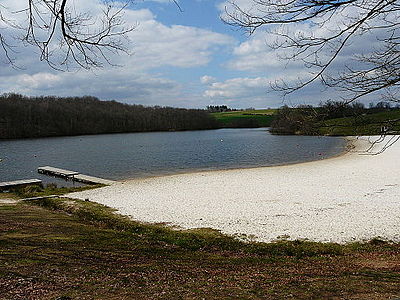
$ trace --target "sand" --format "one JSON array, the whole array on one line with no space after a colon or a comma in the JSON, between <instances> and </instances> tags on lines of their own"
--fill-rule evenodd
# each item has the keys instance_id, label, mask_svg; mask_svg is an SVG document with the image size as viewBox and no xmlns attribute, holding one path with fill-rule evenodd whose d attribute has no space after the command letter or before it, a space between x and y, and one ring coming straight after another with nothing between
<instances>
[{"instance_id":1,"label":"sand","mask_svg":"<svg viewBox=\"0 0 400 300\"><path fill-rule=\"evenodd\" d=\"M280 239L303 239L315 241L344 243L354 241L365 241L377 237L396 242L400 242L400 141L378 155L368 155L363 151L368 146L364 137L361 141L352 138L355 149L339 157L312 162L284 166L204 172L131 180L99 189L70 194L71 198L88 199L115 208L121 213L143 222L163 223L184 228L213 228L225 233L244 239L268 242ZM379 151L383 145L380 144L371 151Z\"/></svg>"}]
</instances>

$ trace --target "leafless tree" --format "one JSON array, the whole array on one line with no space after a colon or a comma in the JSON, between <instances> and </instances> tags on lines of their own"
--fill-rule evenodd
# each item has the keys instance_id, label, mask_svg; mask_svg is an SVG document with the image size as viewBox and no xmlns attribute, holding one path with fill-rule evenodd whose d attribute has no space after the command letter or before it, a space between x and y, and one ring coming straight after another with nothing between
<instances>
[{"instance_id":1,"label":"leafless tree","mask_svg":"<svg viewBox=\"0 0 400 300\"><path fill-rule=\"evenodd\" d=\"M319 80L327 89L334 89L343 105L374 95L379 95L386 101L400 102L399 86L400 78L400 0L250 0L246 1L230 0L225 13L224 21L229 24L245 30L250 34L265 29L269 37L269 46L278 52L280 57L287 61L301 61L309 71L309 78L299 78L294 83L281 80L271 83L271 89L282 92L284 96L304 88ZM385 138L388 133L387 128L392 128L400 123L400 119L382 121L381 128L382 139L375 140L372 144L384 143L382 152L400 138L398 136ZM364 48L357 47L357 43L362 43ZM350 49L355 52L349 54Z\"/></svg>"},{"instance_id":2,"label":"leafless tree","mask_svg":"<svg viewBox=\"0 0 400 300\"><path fill-rule=\"evenodd\" d=\"M396 0L249 0L246 7L239 5L237 1L232 0L226 10L225 22L246 30L251 34L263 28L276 37L270 42L270 46L285 53L284 59L302 61L310 71L310 77L306 79L299 79L296 83L276 82L272 84L273 88L287 94L305 87L316 81L321 81L324 86L342 91L342 100L346 103L351 102L377 92L392 101L399 101L400 67L400 38L399 34L400 26L400 1ZM346 52L352 43L358 43L362 38L370 41L369 48L363 49L361 53L354 53L351 58L343 62L341 57L350 55ZM318 29L314 31L301 30L305 27Z\"/></svg>"},{"instance_id":3,"label":"leafless tree","mask_svg":"<svg viewBox=\"0 0 400 300\"><path fill-rule=\"evenodd\" d=\"M71 0L17 0L25 2L22 8L17 10L0 3L0 47L6 62L15 66L15 58L17 54L17 47L31 45L40 50L40 59L48 63L52 68L60 70L67 70L73 66L88 69L101 67L106 63L113 64L110 60L110 55L116 53L127 52L126 43L128 33L132 31L134 27L125 25L123 14L128 2L112 1L104 0L100 15L92 12L77 11Z\"/></svg>"}]
</instances>

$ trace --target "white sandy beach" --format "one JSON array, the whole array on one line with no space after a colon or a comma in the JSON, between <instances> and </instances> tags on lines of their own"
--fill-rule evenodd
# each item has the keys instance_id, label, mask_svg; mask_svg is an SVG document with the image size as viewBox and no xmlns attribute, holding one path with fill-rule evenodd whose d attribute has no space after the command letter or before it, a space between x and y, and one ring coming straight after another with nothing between
<instances>
[{"instance_id":1,"label":"white sandy beach","mask_svg":"<svg viewBox=\"0 0 400 300\"><path fill-rule=\"evenodd\" d=\"M400 242L400 141L379 155L367 155L359 150L365 149L366 141L355 141L356 150L335 158L306 163L285 166L203 172L133 180L98 189L67 195L71 198L88 199L115 208L121 213L143 222L165 223L185 228L211 227L227 234L240 236L245 235L249 238L260 241L271 241L281 238L343 243L351 241L362 241L377 237Z\"/></svg>"}]
</instances>

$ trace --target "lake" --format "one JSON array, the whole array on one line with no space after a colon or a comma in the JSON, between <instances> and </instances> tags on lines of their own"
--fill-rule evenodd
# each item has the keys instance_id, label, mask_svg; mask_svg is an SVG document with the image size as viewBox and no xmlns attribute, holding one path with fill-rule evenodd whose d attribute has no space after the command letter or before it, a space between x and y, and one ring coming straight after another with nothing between
<instances>
[{"instance_id":1,"label":"lake","mask_svg":"<svg viewBox=\"0 0 400 300\"><path fill-rule=\"evenodd\" d=\"M334 137L287 136L271 135L265 127L255 129L223 129L198 131L113 134L16 140L8 140L0 141L0 181L5 181L32 178L38 178L46 182L56 182L62 186L65 181L37 174L37 167L47 165L81 172L81 173L104 178L118 180L204 170L213 170L269 166L316 160L333 156L339 154L344 148L346 144L345 139Z\"/></svg>"}]
</instances>

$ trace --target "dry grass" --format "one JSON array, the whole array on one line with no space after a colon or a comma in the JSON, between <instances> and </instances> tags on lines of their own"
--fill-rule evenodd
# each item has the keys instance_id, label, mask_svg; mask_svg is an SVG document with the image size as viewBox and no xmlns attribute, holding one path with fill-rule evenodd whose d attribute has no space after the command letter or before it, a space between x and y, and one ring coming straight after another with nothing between
<instances>
[{"instance_id":1,"label":"dry grass","mask_svg":"<svg viewBox=\"0 0 400 300\"><path fill-rule=\"evenodd\" d=\"M55 299L60 296L66 299L202 299L236 298L247 299L261 298L266 299L389 299L400 295L400 245L387 243L376 240L366 244L353 244L344 246L297 242L283 242L276 244L244 244L211 230L178 232L159 226L139 224L113 214L111 210L92 203L80 202L73 203L69 200L53 200L49 202L0 205L0 299Z\"/></svg>"}]
</instances>

